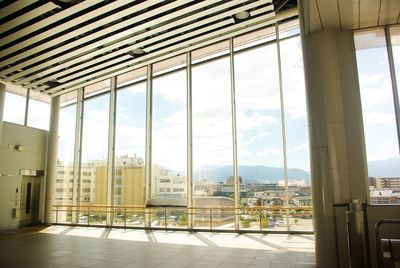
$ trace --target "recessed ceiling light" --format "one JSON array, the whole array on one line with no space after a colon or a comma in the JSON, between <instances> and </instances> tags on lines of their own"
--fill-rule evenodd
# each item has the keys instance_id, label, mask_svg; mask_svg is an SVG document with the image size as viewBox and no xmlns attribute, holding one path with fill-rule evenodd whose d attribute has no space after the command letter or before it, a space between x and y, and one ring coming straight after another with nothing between
<instances>
[{"instance_id":1,"label":"recessed ceiling light","mask_svg":"<svg viewBox=\"0 0 400 268\"><path fill-rule=\"evenodd\" d=\"M247 19L250 15L248 11L242 11L237 13L234 15L237 19Z\"/></svg>"}]
</instances>

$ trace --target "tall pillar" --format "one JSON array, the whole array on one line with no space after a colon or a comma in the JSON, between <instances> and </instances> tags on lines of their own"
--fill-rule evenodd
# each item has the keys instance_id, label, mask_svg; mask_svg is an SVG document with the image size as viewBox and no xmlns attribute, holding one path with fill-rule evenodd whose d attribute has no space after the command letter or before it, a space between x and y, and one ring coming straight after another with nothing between
<instances>
[{"instance_id":1,"label":"tall pillar","mask_svg":"<svg viewBox=\"0 0 400 268\"><path fill-rule=\"evenodd\" d=\"M60 97L56 96L51 99L50 121L48 141L47 148L47 164L46 181L45 214L45 223L50 224L54 222L54 214L52 210L52 207L54 203L54 190L56 173L57 159L58 135L59 110L60 108Z\"/></svg>"},{"instance_id":2,"label":"tall pillar","mask_svg":"<svg viewBox=\"0 0 400 268\"><path fill-rule=\"evenodd\" d=\"M316 261L318 267L338 267L338 239L336 230L334 206L348 203L355 199L359 200L363 203L367 203L368 190L365 149L360 96L355 52L352 33L348 31L324 31L316 33L307 33L301 15L304 14L300 4L300 11L305 78L306 82L306 93L308 105L310 143L311 151L311 167L316 249Z\"/></svg>"},{"instance_id":3,"label":"tall pillar","mask_svg":"<svg viewBox=\"0 0 400 268\"><path fill-rule=\"evenodd\" d=\"M5 93L6 88L5 84L1 83L0 84L0 140L1 142L2 131L3 117L4 111Z\"/></svg>"}]
</instances>

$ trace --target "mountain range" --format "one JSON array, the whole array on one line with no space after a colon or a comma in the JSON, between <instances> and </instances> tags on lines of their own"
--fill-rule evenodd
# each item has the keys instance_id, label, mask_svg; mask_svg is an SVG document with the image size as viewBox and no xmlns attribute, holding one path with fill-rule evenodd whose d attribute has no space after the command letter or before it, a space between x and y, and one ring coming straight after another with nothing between
<instances>
[{"instance_id":1,"label":"mountain range","mask_svg":"<svg viewBox=\"0 0 400 268\"><path fill-rule=\"evenodd\" d=\"M278 167L260 166L239 165L239 174L242 178L242 182L269 183L276 183L284 179L283 168ZM396 157L383 160L372 161L368 163L368 172L369 176L392 177L400 177L400 157ZM194 173L194 179L204 179L215 182L223 182L233 175L233 167L228 165L224 166L209 165L195 170ZM297 180L299 181L304 180L305 184L310 185L311 176L309 172L298 168L288 168L288 180Z\"/></svg>"},{"instance_id":2,"label":"mountain range","mask_svg":"<svg viewBox=\"0 0 400 268\"><path fill-rule=\"evenodd\" d=\"M276 183L284 178L283 168L275 167L261 166L257 166L239 165L239 173L241 177L243 182L272 183ZM210 181L218 182L222 182L233 175L233 166L213 166L206 166L198 169L194 171L194 179L206 179ZM306 184L310 184L310 173L301 169L293 168L288 168L288 178L295 180L304 180Z\"/></svg>"}]
</instances>

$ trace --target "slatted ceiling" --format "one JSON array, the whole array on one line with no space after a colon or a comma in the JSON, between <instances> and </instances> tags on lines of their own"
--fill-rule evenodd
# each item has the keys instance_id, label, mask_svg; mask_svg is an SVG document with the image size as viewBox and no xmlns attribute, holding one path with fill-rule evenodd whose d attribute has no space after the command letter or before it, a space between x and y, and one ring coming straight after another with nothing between
<instances>
[{"instance_id":1,"label":"slatted ceiling","mask_svg":"<svg viewBox=\"0 0 400 268\"><path fill-rule=\"evenodd\" d=\"M163 42L159 42L159 40L162 40L170 36L172 36L190 29L194 29L199 26L201 26L206 23L209 23L216 19L225 17L239 12L255 6L257 3L252 3L247 5L225 12L217 16L193 23L186 26L160 35L153 38L112 53L103 57L95 59L95 61L102 60L106 57L115 56L116 53L127 52L139 47L145 47L147 44L158 43L154 46L160 47L167 46L172 43L176 43L181 40L186 39L204 32L210 31L212 29L220 27L233 23L233 20L231 19L225 22L217 23L205 28L201 28L197 31L193 31L181 36L176 37L172 40L168 40ZM78 77L78 75L84 75L84 73L95 72L93 71L99 70L98 66L95 66L91 68L84 68L81 72L73 74L73 78ZM201 13L197 13L197 15L193 15L187 18L199 15ZM140 60L148 57L150 56L142 57L141 56ZM211 12L211 9L207 11ZM135 64L138 61L134 61ZM63 80L59 82L64 82ZM31 85L26 86L30 87ZM225 3L228 4L229 2Z\"/></svg>"},{"instance_id":2,"label":"slatted ceiling","mask_svg":"<svg viewBox=\"0 0 400 268\"><path fill-rule=\"evenodd\" d=\"M1 25L0 30L0 34L5 32L13 28L17 25L23 24L29 21L30 20L35 18L54 9L58 8L60 7L51 2L49 2L44 5L36 7L38 8L33 9L26 13Z\"/></svg>"},{"instance_id":3,"label":"slatted ceiling","mask_svg":"<svg viewBox=\"0 0 400 268\"><path fill-rule=\"evenodd\" d=\"M309 28L309 32L313 32L320 31L323 27L322 23L321 25L320 15L317 4L317 0L310 0L308 1L309 5L308 9L309 15L308 14Z\"/></svg>"},{"instance_id":4,"label":"slatted ceiling","mask_svg":"<svg viewBox=\"0 0 400 268\"><path fill-rule=\"evenodd\" d=\"M338 2L340 13L341 25L341 29L358 29L359 27L359 2L357 1L342 0L338 0Z\"/></svg>"},{"instance_id":5,"label":"slatted ceiling","mask_svg":"<svg viewBox=\"0 0 400 268\"><path fill-rule=\"evenodd\" d=\"M270 6L263 7L255 10L251 12L250 11L251 16L253 16L260 15L260 14L269 12L274 10L274 6L272 5L268 5Z\"/></svg>"},{"instance_id":6,"label":"slatted ceiling","mask_svg":"<svg viewBox=\"0 0 400 268\"><path fill-rule=\"evenodd\" d=\"M337 1L327 0L317 0L318 2L318 6L324 30L334 30L339 28L340 30L340 23L339 16L338 3Z\"/></svg>"},{"instance_id":7,"label":"slatted ceiling","mask_svg":"<svg viewBox=\"0 0 400 268\"><path fill-rule=\"evenodd\" d=\"M75 64L81 60L87 59L90 61L102 61L108 58L116 56L130 51L136 48L145 46L159 41L163 37L168 37L168 32L162 35L136 43L136 41L163 31L192 21L211 14L219 10L228 8L237 5L238 1L230 1L224 3L221 5L207 9L203 11L194 13L194 14L161 26L152 30L137 35L132 38L126 39L118 43L87 54L80 58L77 58L69 62L64 63L44 71L40 74L50 73L68 67L68 65ZM218 14L204 20L202 20L189 24L194 28L206 24L225 17L228 17L240 11L256 7L261 4L270 2L268 1L258 1ZM101 54L116 48L120 45L130 44L131 43L135 43L134 45L118 50L92 60L89 59L97 54ZM201 7L204 7L205 3L209 4L213 2L210 1L205 1L181 10L189 13ZM32 68L34 70L46 66L46 64L52 64L57 62L56 58L40 65L38 65ZM159 18L160 21L165 21L178 15L172 13ZM84 52L87 48L83 48L70 52L71 56ZM182 27L170 33L171 35L179 33L179 29L184 30L188 27ZM22 73L20 73L6 79L14 79L14 77L20 77ZM51 79L57 77L58 72L51 76ZM141 28L152 25L143 24ZM38 84L34 82L34 85L28 85L28 87L35 86ZM84 63L84 67L82 64L82 69L89 65ZM70 56L69 55L63 55L64 59ZM79 66L76 69L74 66L74 72Z\"/></svg>"},{"instance_id":8,"label":"slatted ceiling","mask_svg":"<svg viewBox=\"0 0 400 268\"><path fill-rule=\"evenodd\" d=\"M64 10L57 13L38 22L24 28L1 39L0 40L0 44L3 46L11 42L21 38L31 33L41 30L44 26L48 26L53 24L60 20L61 20L82 11L95 5L103 2L103 0L91 0L89 1L84 1ZM18 0L18 2L22 1L26 0Z\"/></svg>"},{"instance_id":9,"label":"slatted ceiling","mask_svg":"<svg viewBox=\"0 0 400 268\"><path fill-rule=\"evenodd\" d=\"M33 71L37 71L52 64L56 64L59 62L68 60L68 58L72 58L78 54L85 53L89 53L80 57L76 58L71 61L60 64L41 73L42 74L46 73L48 74L64 68L66 68L83 60L89 60L93 57L118 48L124 45L137 42L136 41L161 31L161 29L169 29L165 25L149 31L144 32L131 38L126 39L112 45L101 48L96 51L91 52L88 50L104 46L108 42L112 42L116 39L122 38L135 32L138 32L155 25L156 20L154 20L137 26L112 36L108 39L104 39L62 55L60 57L54 58L27 70L11 76L5 79L10 81L28 74ZM209 1L204 1L192 6L182 9L181 12L188 13L218 1L217 0ZM156 19L160 22L167 21L175 16L171 13ZM114 52L104 57L99 57L94 60L98 61L103 60L106 58L118 55ZM140 46L136 45L130 49L122 49L116 51L121 54ZM179 21L183 24L184 19ZM181 24L175 24L172 26L177 26ZM18 66L17 64L14 69Z\"/></svg>"},{"instance_id":10,"label":"slatted ceiling","mask_svg":"<svg viewBox=\"0 0 400 268\"><path fill-rule=\"evenodd\" d=\"M197 12L190 16L162 25L162 26L146 32L136 35L132 38L126 39L117 44L87 54L83 57L58 65L50 69L41 72L42 75L53 73L53 75L51 75L46 78L39 80L27 85L27 87L33 87L43 82L47 79L52 79L68 73L76 71L79 69L84 69L88 66L92 65L97 61L102 61L108 58L123 54L133 50L135 48L144 47L150 44L158 42L164 38L177 34L182 33L188 30L196 28L230 16L243 10L255 7L255 3L248 4L210 17L187 25L183 27L180 27L175 30L159 35L151 39L136 43L134 42L147 36L159 33L171 28L178 26L187 22L193 21L202 17L216 12L221 8L227 8L235 5L233 1L231 1L223 4L223 5L215 7L199 12ZM131 42L136 44L132 45L105 55L92 60L89 60L84 63L60 72L59 70L66 67L69 63L71 65L83 60L89 59L98 53L100 54L118 47L120 45L130 44ZM17 84L24 83L31 78L29 77L17 82ZM193 8L189 7L187 9L188 11L195 10L195 7L200 7L196 4Z\"/></svg>"},{"instance_id":11,"label":"slatted ceiling","mask_svg":"<svg viewBox=\"0 0 400 268\"><path fill-rule=\"evenodd\" d=\"M272 19L259 24L254 25L250 26L245 29L237 30L239 31L232 32L226 35L215 38L186 48L175 52L170 53L166 55L160 56L145 62L138 64L134 66L128 66L124 68L107 73L103 74L102 77L95 78L89 81L75 85L53 93L47 92L53 96L58 96L75 90L79 88L84 87L111 77L120 75L125 73L131 71L141 68L153 63L190 51L221 41L225 40L228 38L243 34L252 31L274 24L278 20ZM286 16L291 17L297 16L294 14ZM52 89L48 90L51 91Z\"/></svg>"},{"instance_id":12,"label":"slatted ceiling","mask_svg":"<svg viewBox=\"0 0 400 268\"><path fill-rule=\"evenodd\" d=\"M137 1L136 7L145 4L149 5L146 10L127 10L135 4L134 0L103 1L90 0L80 2L69 8L62 7L53 14L46 13L41 20L28 27L37 34L30 39L25 37L18 37L11 31L6 31L1 41L13 40L0 48L0 75L3 81L8 81L47 94L54 94L91 84L116 74L120 74L157 61L242 33L257 29L273 22L269 17L273 15L271 0L241 0L229 1L215 0L199 1L191 0L163 1L159 0ZM242 9L252 13L249 20L235 20L231 17ZM145 55L138 57L128 53L135 47L147 50ZM44 2L35 6L43 6L51 1ZM98 28L91 25L94 19ZM23 12L28 13L30 8L25 8ZM74 32L79 26L80 32Z\"/></svg>"},{"instance_id":13,"label":"slatted ceiling","mask_svg":"<svg viewBox=\"0 0 400 268\"><path fill-rule=\"evenodd\" d=\"M146 55L118 65L113 66L105 70L96 72L92 74L77 79L52 88L46 91L48 93L53 93L67 88L73 86L78 83L79 84L84 83L88 79L96 79L97 76L103 77L111 72L116 72L121 69L125 68L128 65L137 63L146 59L150 59L156 57L159 61L164 56L170 57L175 52L179 54L184 53L186 48L193 49L198 44L202 45L207 41L212 40L213 42L221 36L225 38L230 33L234 33L239 31L242 29L250 28L251 24L259 25L267 20L263 17L259 17L257 18L248 20L242 23L233 25L214 32L191 39L157 51L153 53ZM273 20L267 19L269 24ZM41 88L36 89L41 91Z\"/></svg>"},{"instance_id":14,"label":"slatted ceiling","mask_svg":"<svg viewBox=\"0 0 400 268\"><path fill-rule=\"evenodd\" d=\"M130 29L122 32L110 37L105 38L93 43L91 41L108 35L120 29L142 21L148 18L167 11L168 9L172 9L188 3L194 0L180 0L160 7L126 20L120 22L111 26L92 33L90 33L81 38L74 40L47 52L43 53L36 57L26 60L12 68L7 69L4 71L0 72L0 75L5 75L24 67L38 63L38 62L46 60L53 56L60 55L58 61L62 60L63 53L85 43L89 44L83 47L87 50L93 49L106 44L112 42L116 39L121 39L129 35L135 33ZM22 58L27 56L23 53L5 60L0 63L0 67L3 67ZM36 47L29 51L29 54L39 53L42 49L46 49L50 45L56 45L53 41L51 44L47 43L41 46ZM155 4L159 2L158 0L149 0L151 1L146 1L140 4L140 9L148 7L149 3ZM61 37L56 39L57 44L59 44L65 40L62 35ZM11 79L15 79L28 73L22 72ZM134 28L142 30L146 28L142 24ZM75 50L71 53L75 54Z\"/></svg>"},{"instance_id":15,"label":"slatted ceiling","mask_svg":"<svg viewBox=\"0 0 400 268\"><path fill-rule=\"evenodd\" d=\"M373 27L379 26L378 25L379 11L380 9L381 1L373 0L360 0L360 28Z\"/></svg>"},{"instance_id":16,"label":"slatted ceiling","mask_svg":"<svg viewBox=\"0 0 400 268\"><path fill-rule=\"evenodd\" d=\"M14 46L4 49L0 53L0 57L2 57L20 49L24 48L62 32L66 30L66 25L62 24L55 27L53 27L39 34L35 35L30 38L18 43ZM80 16L69 21L68 22L69 25L77 25L82 24L94 18L130 3L136 0L118 0L107 5L84 14ZM87 29L88 31L114 20L118 19L123 16L118 16L121 12L108 17L107 18L108 22L104 19L105 23L101 23L101 20L96 21L88 25L79 28L78 30L72 31L64 35L59 38L52 39L45 43L39 46L35 46L35 50L39 50L42 48L50 47L51 43L56 44L58 39L58 42L65 40L69 37L74 37L82 33ZM13 57L13 60L16 61L32 54L33 50L28 50ZM136 9L132 8L127 12L132 12Z\"/></svg>"},{"instance_id":17,"label":"slatted ceiling","mask_svg":"<svg viewBox=\"0 0 400 268\"><path fill-rule=\"evenodd\" d=\"M10 4L1 9L0 10L0 19L2 19L9 15L10 14L14 13L34 3L38 1L39 0L25 0L23 1L18 1Z\"/></svg>"},{"instance_id":18,"label":"slatted ceiling","mask_svg":"<svg viewBox=\"0 0 400 268\"><path fill-rule=\"evenodd\" d=\"M197 30L191 31L188 33L169 40L164 42L157 42L154 45L144 49L147 52L151 52L159 48L168 46L168 44L175 43L180 42L178 41L184 40L215 29L220 28L229 24L233 24L234 20L232 18L213 24L207 27L201 28ZM92 73L99 70L104 69L102 68L108 65L94 65L90 68L86 68L81 71L68 76L64 79L58 79L59 82L64 83L72 80L79 77L83 76L88 73ZM184 30L188 30L193 27L193 25L189 25L182 28L175 30L176 32L172 31L159 36L162 37L166 37L170 34L172 37L176 33L182 32ZM139 61L143 58L138 58ZM128 57L132 59L131 55ZM136 46L140 48L140 45ZM172 49L169 46L168 49ZM148 40L151 41L152 39Z\"/></svg>"},{"instance_id":19,"label":"slatted ceiling","mask_svg":"<svg viewBox=\"0 0 400 268\"><path fill-rule=\"evenodd\" d=\"M394 24L398 23L398 21L400 13L400 0L386 0L388 1L383 1L381 6L379 20L379 25Z\"/></svg>"},{"instance_id":20,"label":"slatted ceiling","mask_svg":"<svg viewBox=\"0 0 400 268\"><path fill-rule=\"evenodd\" d=\"M94 71L104 69L104 68L118 63L125 62L130 59L132 59L132 56L128 55L123 55L123 56L115 58L115 59L104 62L100 64L97 64L91 68L90 67L86 68L85 67L85 72L88 73L90 73ZM79 72L76 73L74 73L71 75L64 76L63 78L58 78L57 81L61 83L64 83L70 81L75 77L79 77L83 75ZM58 77L62 77L61 75Z\"/></svg>"}]
</instances>

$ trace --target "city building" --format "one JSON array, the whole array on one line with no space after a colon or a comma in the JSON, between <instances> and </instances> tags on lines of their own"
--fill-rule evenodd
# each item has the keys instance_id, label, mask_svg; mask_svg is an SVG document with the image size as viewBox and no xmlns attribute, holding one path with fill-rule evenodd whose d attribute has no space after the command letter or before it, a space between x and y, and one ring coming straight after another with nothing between
<instances>
[{"instance_id":1,"label":"city building","mask_svg":"<svg viewBox=\"0 0 400 268\"><path fill-rule=\"evenodd\" d=\"M29 224L60 224L127 228L202 231L315 234L315 262L317 267L376 267L380 261L375 242L374 226L380 219L399 219L398 195L400 171L400 115L399 90L400 2L393 0L369 1L293 0L177 1L87 0L21 1L1 1L0 12L0 230L13 230ZM361 242L355 245L346 217L350 212L349 207L362 208L364 222ZM400 238L399 227L385 233L385 238ZM294 266L293 259L281 255L284 264L275 267ZM17 267L19 258L6 259L10 267ZM34 253L23 242L25 255ZM22 251L22 246L13 244L12 250ZM267 237L256 238L271 246ZM350 255L356 249L360 256Z\"/></svg>"}]
</instances>

